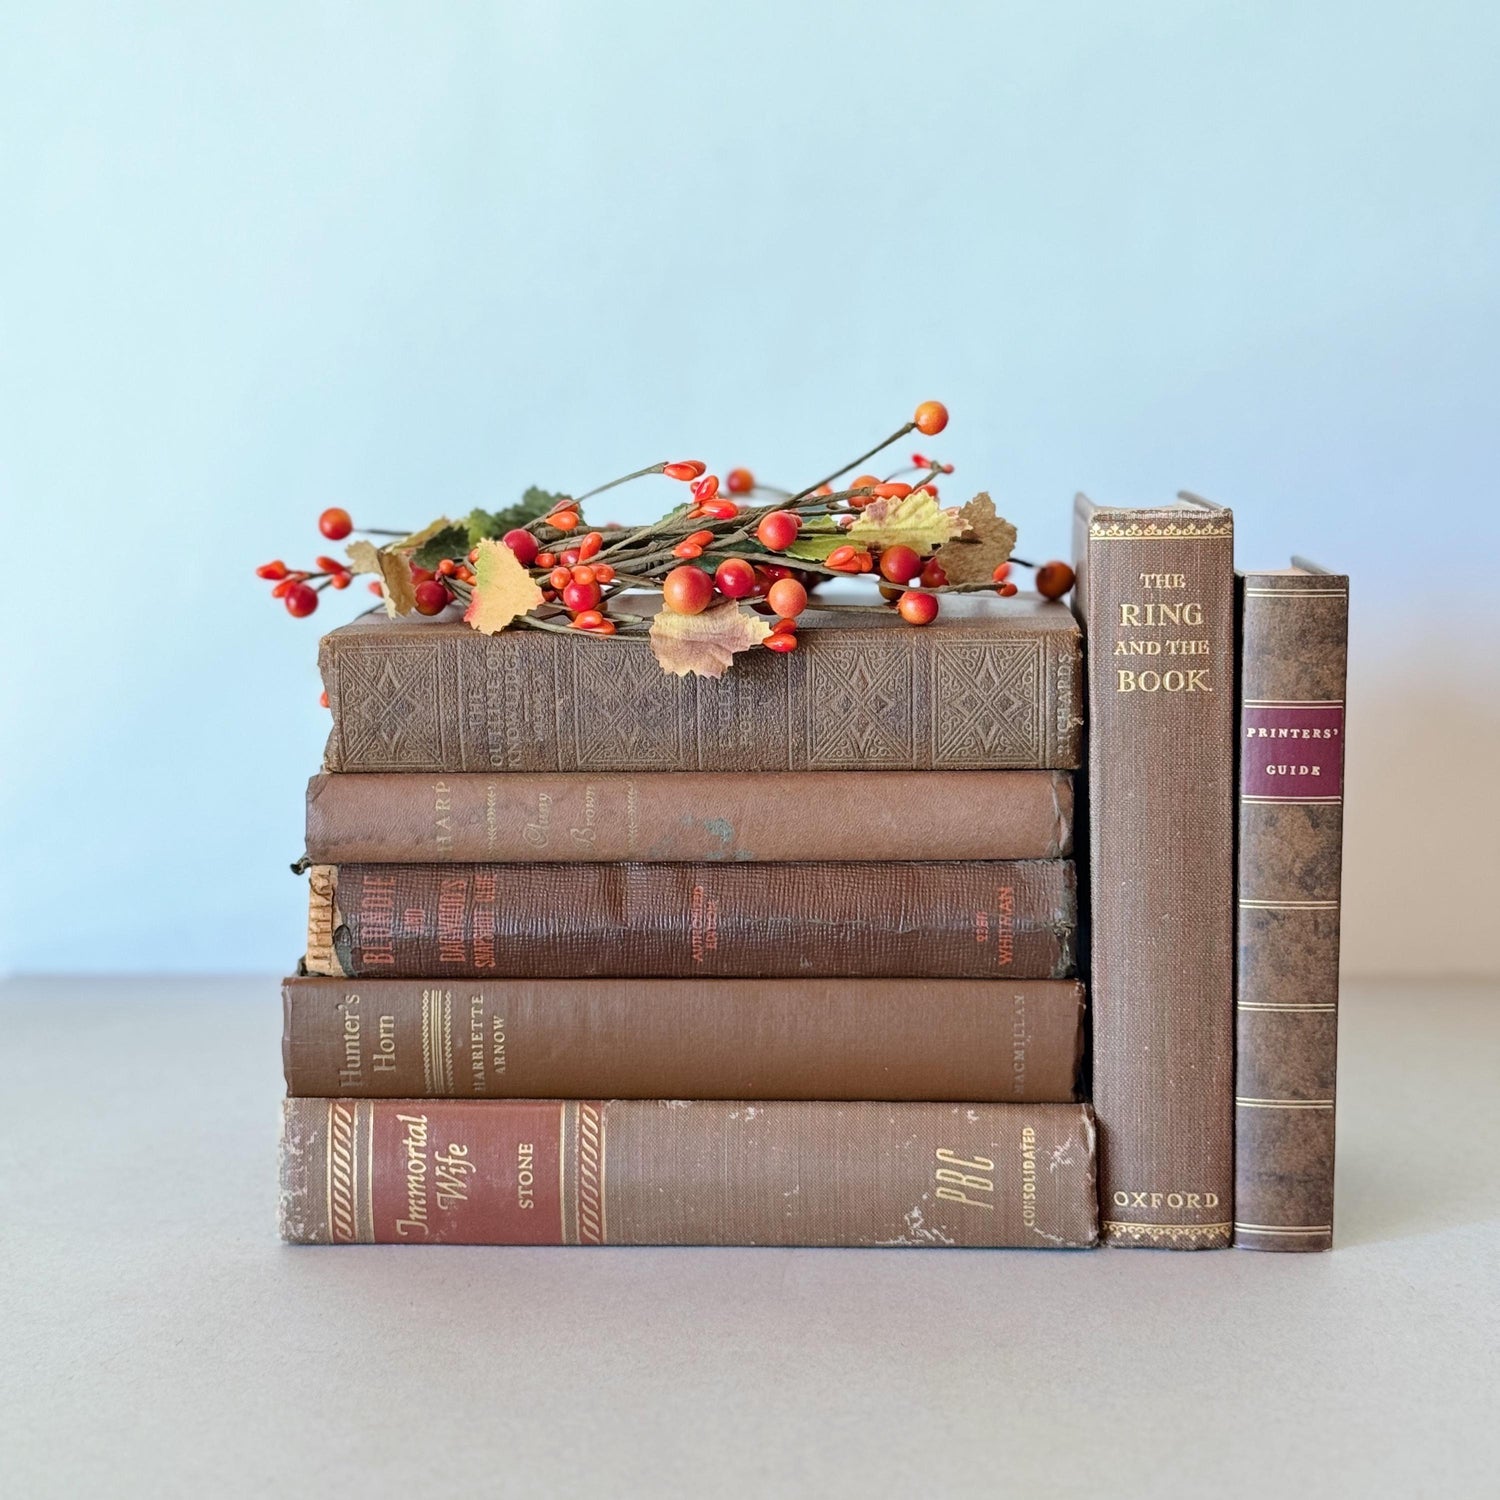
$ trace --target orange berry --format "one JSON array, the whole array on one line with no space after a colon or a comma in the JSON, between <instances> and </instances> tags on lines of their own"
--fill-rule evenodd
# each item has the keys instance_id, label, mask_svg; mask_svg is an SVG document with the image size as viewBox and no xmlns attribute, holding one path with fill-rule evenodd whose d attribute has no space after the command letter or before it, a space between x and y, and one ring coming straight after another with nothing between
<instances>
[{"instance_id":1,"label":"orange berry","mask_svg":"<svg viewBox=\"0 0 1500 1500\"><path fill-rule=\"evenodd\" d=\"M898 544L882 549L879 560L879 570L882 576L891 582L902 584L908 583L919 574L922 568L922 562L916 551L908 546Z\"/></svg>"},{"instance_id":2,"label":"orange berry","mask_svg":"<svg viewBox=\"0 0 1500 1500\"><path fill-rule=\"evenodd\" d=\"M579 550L580 560L586 560L597 554L603 546L603 537L601 533L594 531L587 534L580 543Z\"/></svg>"},{"instance_id":3,"label":"orange berry","mask_svg":"<svg viewBox=\"0 0 1500 1500\"><path fill-rule=\"evenodd\" d=\"M844 544L833 549L826 560L827 566L840 571L853 571L852 565L857 557L857 552L855 546Z\"/></svg>"},{"instance_id":4,"label":"orange berry","mask_svg":"<svg viewBox=\"0 0 1500 1500\"><path fill-rule=\"evenodd\" d=\"M798 639L796 635L791 633L774 633L761 643L765 648L779 654L790 653L798 648Z\"/></svg>"},{"instance_id":5,"label":"orange berry","mask_svg":"<svg viewBox=\"0 0 1500 1500\"><path fill-rule=\"evenodd\" d=\"M726 477L726 486L730 493L737 494L748 494L753 490L755 481L752 472L746 468L738 467L729 471Z\"/></svg>"},{"instance_id":6,"label":"orange berry","mask_svg":"<svg viewBox=\"0 0 1500 1500\"><path fill-rule=\"evenodd\" d=\"M280 581L288 576L289 571L284 561L276 560L259 566L255 569L256 575L262 579L270 581Z\"/></svg>"},{"instance_id":7,"label":"orange berry","mask_svg":"<svg viewBox=\"0 0 1500 1500\"><path fill-rule=\"evenodd\" d=\"M732 519L739 514L740 508L738 504L721 496L705 503L698 508L699 512L716 520L723 521Z\"/></svg>"},{"instance_id":8,"label":"orange berry","mask_svg":"<svg viewBox=\"0 0 1500 1500\"><path fill-rule=\"evenodd\" d=\"M591 628L590 633L601 635L611 635L615 633L617 628L615 622L605 617L600 624Z\"/></svg>"},{"instance_id":9,"label":"orange berry","mask_svg":"<svg viewBox=\"0 0 1500 1500\"><path fill-rule=\"evenodd\" d=\"M518 535L526 535L532 546L530 558L520 558L524 565L528 565L532 561L536 561L535 539L529 533L519 532L506 533L505 545L511 546L513 550L517 550L510 541L510 537ZM477 562L479 553L477 546L468 553L468 560L471 564Z\"/></svg>"},{"instance_id":10,"label":"orange berry","mask_svg":"<svg viewBox=\"0 0 1500 1500\"><path fill-rule=\"evenodd\" d=\"M702 555L703 549L701 545L684 540L673 548L673 555L684 560L696 559Z\"/></svg>"},{"instance_id":11,"label":"orange berry","mask_svg":"<svg viewBox=\"0 0 1500 1500\"><path fill-rule=\"evenodd\" d=\"M334 507L325 510L320 516L318 526L322 535L331 540L339 541L349 536L353 528L351 517L345 509Z\"/></svg>"},{"instance_id":12,"label":"orange berry","mask_svg":"<svg viewBox=\"0 0 1500 1500\"><path fill-rule=\"evenodd\" d=\"M993 570L992 578L995 583L1003 583L1009 576L1012 570L1012 565L1009 561L998 564Z\"/></svg>"},{"instance_id":13,"label":"orange berry","mask_svg":"<svg viewBox=\"0 0 1500 1500\"><path fill-rule=\"evenodd\" d=\"M372 581L367 586L369 592L378 597L383 597L384 591L381 583L377 581Z\"/></svg>"},{"instance_id":14,"label":"orange berry","mask_svg":"<svg viewBox=\"0 0 1500 1500\"><path fill-rule=\"evenodd\" d=\"M906 483L892 481L879 483L874 486L873 493L876 498L904 498L912 492L912 487Z\"/></svg>"},{"instance_id":15,"label":"orange berry","mask_svg":"<svg viewBox=\"0 0 1500 1500\"><path fill-rule=\"evenodd\" d=\"M1005 582L998 586L997 593L1002 597L1009 597L1018 593L1018 586L1012 582Z\"/></svg>"},{"instance_id":16,"label":"orange berry","mask_svg":"<svg viewBox=\"0 0 1500 1500\"><path fill-rule=\"evenodd\" d=\"M576 613L570 623L573 628L590 629L600 625L605 617L596 609L589 609Z\"/></svg>"},{"instance_id":17,"label":"orange berry","mask_svg":"<svg viewBox=\"0 0 1500 1500\"><path fill-rule=\"evenodd\" d=\"M326 689L319 694L319 705L325 709L331 707Z\"/></svg>"},{"instance_id":18,"label":"orange berry","mask_svg":"<svg viewBox=\"0 0 1500 1500\"><path fill-rule=\"evenodd\" d=\"M557 557L553 552L547 551L543 551L538 553L534 560L536 566L543 568L550 568L557 564Z\"/></svg>"},{"instance_id":19,"label":"orange berry","mask_svg":"<svg viewBox=\"0 0 1500 1500\"><path fill-rule=\"evenodd\" d=\"M694 480L705 472L706 465L699 461L691 460L687 461L677 461L665 464L662 471L666 477L681 481Z\"/></svg>"},{"instance_id":20,"label":"orange berry","mask_svg":"<svg viewBox=\"0 0 1500 1500\"><path fill-rule=\"evenodd\" d=\"M801 527L801 518L792 512L780 510L771 512L762 518L757 528L756 537L769 551L778 552L786 550L796 539Z\"/></svg>"},{"instance_id":21,"label":"orange berry","mask_svg":"<svg viewBox=\"0 0 1500 1500\"><path fill-rule=\"evenodd\" d=\"M596 583L607 584L613 581L616 576L616 571L613 566L605 563L595 564L593 570Z\"/></svg>"},{"instance_id":22,"label":"orange berry","mask_svg":"<svg viewBox=\"0 0 1500 1500\"><path fill-rule=\"evenodd\" d=\"M684 566L672 569L663 580L663 598L667 607L678 614L700 614L712 600L714 589L712 579L702 568Z\"/></svg>"},{"instance_id":23,"label":"orange berry","mask_svg":"<svg viewBox=\"0 0 1500 1500\"><path fill-rule=\"evenodd\" d=\"M594 584L597 580L596 569L586 564L580 564L572 568L571 573L572 581L581 584Z\"/></svg>"},{"instance_id":24,"label":"orange berry","mask_svg":"<svg viewBox=\"0 0 1500 1500\"><path fill-rule=\"evenodd\" d=\"M1050 599L1059 599L1073 587L1075 580L1074 570L1065 562L1054 560L1043 564L1036 572L1035 581L1037 592Z\"/></svg>"},{"instance_id":25,"label":"orange berry","mask_svg":"<svg viewBox=\"0 0 1500 1500\"><path fill-rule=\"evenodd\" d=\"M436 571L437 575L445 577L454 575L457 566L451 558L444 558L439 561Z\"/></svg>"},{"instance_id":26,"label":"orange berry","mask_svg":"<svg viewBox=\"0 0 1500 1500\"><path fill-rule=\"evenodd\" d=\"M455 576L458 580L467 583L473 583L475 579L475 574L473 570L466 565L460 565L456 571Z\"/></svg>"},{"instance_id":27,"label":"orange berry","mask_svg":"<svg viewBox=\"0 0 1500 1500\"><path fill-rule=\"evenodd\" d=\"M341 569L331 574L329 582L331 587L336 590L342 590L348 587L352 582L352 576L348 571Z\"/></svg>"},{"instance_id":28,"label":"orange berry","mask_svg":"<svg viewBox=\"0 0 1500 1500\"><path fill-rule=\"evenodd\" d=\"M580 523L580 517L576 511L568 510L562 510L549 515L546 519L546 523L554 529L565 533L573 531Z\"/></svg>"},{"instance_id":29,"label":"orange berry","mask_svg":"<svg viewBox=\"0 0 1500 1500\"><path fill-rule=\"evenodd\" d=\"M719 480L717 475L709 474L693 483L691 492L694 498L699 504L712 499L717 495L719 487Z\"/></svg>"},{"instance_id":30,"label":"orange berry","mask_svg":"<svg viewBox=\"0 0 1500 1500\"><path fill-rule=\"evenodd\" d=\"M874 560L871 553L867 550L861 550L856 554L854 571L861 573L873 571L874 566Z\"/></svg>"},{"instance_id":31,"label":"orange berry","mask_svg":"<svg viewBox=\"0 0 1500 1500\"><path fill-rule=\"evenodd\" d=\"M772 634L794 633L797 628L797 622L795 618L778 618L772 628Z\"/></svg>"},{"instance_id":32,"label":"orange berry","mask_svg":"<svg viewBox=\"0 0 1500 1500\"><path fill-rule=\"evenodd\" d=\"M949 417L947 409L941 402L930 400L920 403L915 411L913 421L917 429L927 436L933 436L944 430L948 423Z\"/></svg>"},{"instance_id":33,"label":"orange berry","mask_svg":"<svg viewBox=\"0 0 1500 1500\"><path fill-rule=\"evenodd\" d=\"M807 605L807 593L803 585L794 578L782 578L773 583L767 592L767 601L778 616L795 617L801 614Z\"/></svg>"},{"instance_id":34,"label":"orange berry","mask_svg":"<svg viewBox=\"0 0 1500 1500\"><path fill-rule=\"evenodd\" d=\"M900 598L897 606L902 618L912 625L919 626L929 624L939 613L939 601L934 595L914 590L907 590Z\"/></svg>"},{"instance_id":35,"label":"orange berry","mask_svg":"<svg viewBox=\"0 0 1500 1500\"><path fill-rule=\"evenodd\" d=\"M548 582L555 589L560 590L567 586L572 580L571 569L559 566L552 569L549 575Z\"/></svg>"}]
</instances>

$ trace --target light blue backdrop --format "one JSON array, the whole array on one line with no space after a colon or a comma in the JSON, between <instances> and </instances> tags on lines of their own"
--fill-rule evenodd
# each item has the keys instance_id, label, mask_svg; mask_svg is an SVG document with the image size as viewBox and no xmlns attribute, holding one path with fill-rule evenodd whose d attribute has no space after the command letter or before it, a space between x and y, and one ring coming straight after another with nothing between
<instances>
[{"instance_id":1,"label":"light blue backdrop","mask_svg":"<svg viewBox=\"0 0 1500 1500\"><path fill-rule=\"evenodd\" d=\"M325 733L314 667L315 637L363 601L351 591L300 623L266 600L252 565L321 551L312 522L330 502L389 527L511 499L532 482L573 489L659 458L690 454L797 482L886 432L928 395L951 405L949 494L988 486L1020 527L1026 554L1064 551L1072 492L1136 503L1191 487L1236 506L1244 562L1275 563L1295 546L1357 575L1353 860L1370 897L1349 933L1354 966L1396 967L1442 913L1418 910L1446 847L1478 837L1461 760L1493 742L1497 295L1497 17L1493 4L665 4L71 4L5 5L0 23L0 480L7 544L4 963L22 969L284 969L300 947L299 802ZM665 481L619 505L620 519L642 518L665 500Z\"/></svg>"}]
</instances>

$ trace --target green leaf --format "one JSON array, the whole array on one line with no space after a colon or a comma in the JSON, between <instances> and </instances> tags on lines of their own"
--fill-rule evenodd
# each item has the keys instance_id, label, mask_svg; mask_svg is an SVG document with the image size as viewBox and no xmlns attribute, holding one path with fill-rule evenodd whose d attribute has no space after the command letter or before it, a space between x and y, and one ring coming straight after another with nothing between
<instances>
[{"instance_id":1,"label":"green leaf","mask_svg":"<svg viewBox=\"0 0 1500 1500\"><path fill-rule=\"evenodd\" d=\"M435 569L438 563L446 558L462 560L474 544L470 542L467 524L447 523L440 529L428 536L413 553L412 560L417 566L428 569Z\"/></svg>"},{"instance_id":2,"label":"green leaf","mask_svg":"<svg viewBox=\"0 0 1500 1500\"><path fill-rule=\"evenodd\" d=\"M825 561L832 551L847 542L848 538L844 533L836 531L831 534L819 534L809 535L803 532L781 555L812 561Z\"/></svg>"},{"instance_id":3,"label":"green leaf","mask_svg":"<svg viewBox=\"0 0 1500 1500\"><path fill-rule=\"evenodd\" d=\"M500 539L507 532L554 511L568 498L533 486L526 490L520 502L496 512L490 512L477 508L471 512L466 521L469 547L476 546L481 539Z\"/></svg>"}]
</instances>

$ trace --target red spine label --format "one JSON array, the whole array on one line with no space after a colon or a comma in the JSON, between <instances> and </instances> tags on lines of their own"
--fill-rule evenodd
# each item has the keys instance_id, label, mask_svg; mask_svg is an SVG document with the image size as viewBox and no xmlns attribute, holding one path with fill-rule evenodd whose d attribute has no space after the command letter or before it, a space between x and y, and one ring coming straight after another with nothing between
<instances>
[{"instance_id":1,"label":"red spine label","mask_svg":"<svg viewBox=\"0 0 1500 1500\"><path fill-rule=\"evenodd\" d=\"M563 1244L562 1132L565 1105L517 1100L483 1108L455 1107L448 1101L420 1101L400 1110L375 1110L368 1167L375 1241L393 1243Z\"/></svg>"},{"instance_id":2,"label":"red spine label","mask_svg":"<svg viewBox=\"0 0 1500 1500\"><path fill-rule=\"evenodd\" d=\"M1338 801L1342 795L1344 708L1341 703L1245 703L1241 736L1241 787L1243 797L1279 801Z\"/></svg>"}]
</instances>

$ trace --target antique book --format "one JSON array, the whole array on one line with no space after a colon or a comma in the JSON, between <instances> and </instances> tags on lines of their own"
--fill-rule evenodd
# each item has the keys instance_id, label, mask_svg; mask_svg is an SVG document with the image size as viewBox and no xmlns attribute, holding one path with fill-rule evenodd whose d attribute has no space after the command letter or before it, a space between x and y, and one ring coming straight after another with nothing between
<instances>
[{"instance_id":1,"label":"antique book","mask_svg":"<svg viewBox=\"0 0 1500 1500\"><path fill-rule=\"evenodd\" d=\"M1314 1252L1331 1248L1333 1223L1334 1117L1343 814L1344 705L1349 580L1296 559L1289 570L1245 573L1241 581L1241 653L1235 1201L1234 1243L1241 1249Z\"/></svg>"},{"instance_id":2,"label":"antique book","mask_svg":"<svg viewBox=\"0 0 1500 1500\"><path fill-rule=\"evenodd\" d=\"M1075 877L1072 861L699 864L314 865L310 881L308 972L356 977L748 977L1064 978L1074 974Z\"/></svg>"},{"instance_id":3,"label":"antique book","mask_svg":"<svg viewBox=\"0 0 1500 1500\"><path fill-rule=\"evenodd\" d=\"M323 774L310 779L307 796L306 854L313 863L709 861L904 860L1056 858L1072 850L1072 781L1060 771L781 773L774 780L730 771L668 773L455 773Z\"/></svg>"},{"instance_id":4,"label":"antique book","mask_svg":"<svg viewBox=\"0 0 1500 1500\"><path fill-rule=\"evenodd\" d=\"M483 980L449 984L418 980L306 977L284 982L283 1060L288 1094L330 1097L828 1099L1062 1102L1078 1100L1084 1032L1084 991L1077 981L861 979L589 979Z\"/></svg>"},{"instance_id":5,"label":"antique book","mask_svg":"<svg viewBox=\"0 0 1500 1500\"><path fill-rule=\"evenodd\" d=\"M334 721L323 764L328 771L483 772L774 770L1072 769L1079 764L1081 697L1078 629L1066 607L1023 594L1007 600L977 595L946 598L938 622L916 630L883 610L811 609L799 619L800 649L787 656L749 651L721 679L666 674L643 639L517 629L486 636L457 621L368 614L322 638L319 661Z\"/></svg>"},{"instance_id":6,"label":"antique book","mask_svg":"<svg viewBox=\"0 0 1500 1500\"><path fill-rule=\"evenodd\" d=\"M1233 1144L1233 837L1235 668L1232 517L1228 511L1185 495L1178 504L1142 509L1100 507L1080 495L1076 508L1077 607L1084 625L1089 695L1087 818L1089 827L1093 1100L1099 1121L1102 1234L1105 1244L1196 1249L1228 1246L1232 1230Z\"/></svg>"},{"instance_id":7,"label":"antique book","mask_svg":"<svg viewBox=\"0 0 1500 1500\"><path fill-rule=\"evenodd\" d=\"M343 1100L289 1099L282 1106L280 1225L282 1238L299 1243L715 1245L1088 1248L1098 1239L1093 1125L1088 1105L864 1102Z\"/></svg>"}]
</instances>

